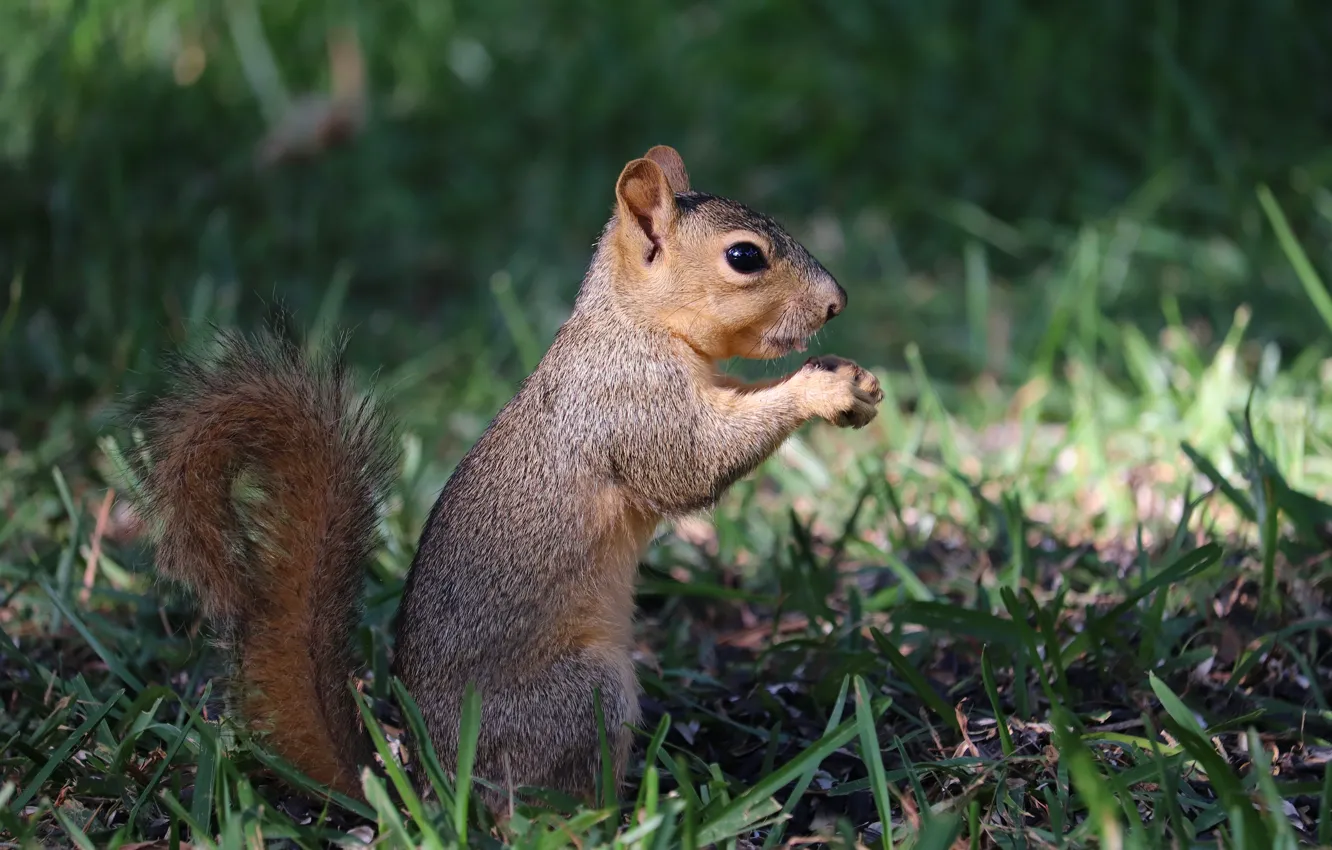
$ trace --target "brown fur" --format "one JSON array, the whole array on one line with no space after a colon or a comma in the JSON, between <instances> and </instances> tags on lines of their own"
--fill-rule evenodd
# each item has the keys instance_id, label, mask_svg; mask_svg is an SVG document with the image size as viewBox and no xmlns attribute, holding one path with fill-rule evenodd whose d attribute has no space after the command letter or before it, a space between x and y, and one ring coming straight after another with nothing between
<instances>
[{"instance_id":1,"label":"brown fur","mask_svg":"<svg viewBox=\"0 0 1332 850\"><path fill-rule=\"evenodd\" d=\"M401 604L395 666L422 711L433 745L448 768L456 762L461 699L469 682L482 694L482 720L475 774L505 789L535 784L586 797L599 773L600 752L593 693L599 690L613 747L615 776L622 777L639 713L638 686L630 654L634 580L639 557L660 520L707 507L811 417L858 428L874 418L882 393L872 375L841 358L818 357L786 377L748 386L720 373L716 361L735 356L771 358L796 348L846 305L846 294L822 266L775 222L729 200L694 192L677 152L660 146L626 165L616 184L615 212L602 235L572 313L539 365L452 474L425 525ZM163 523L161 569L196 586L210 615L240 629L247 639L241 674L267 694L245 705L267 718L281 747L316 777L344 777L367 757L361 733L328 682L345 680L351 621L353 566L369 547L368 506L381 478L361 473L373 454L356 441L332 437L346 404L341 395L315 384L304 362L263 360L258 376L242 352L213 373L198 373L154 418L159 468L150 504ZM271 544L238 551L238 525L228 493L239 459L255 462L269 479L287 522L266 524ZM742 240L760 246L768 266L749 275L726 263L726 248ZM482 795L492 809L503 810L507 793ZM336 612L326 624L315 612Z\"/></svg>"},{"instance_id":2,"label":"brown fur","mask_svg":"<svg viewBox=\"0 0 1332 850\"><path fill-rule=\"evenodd\" d=\"M140 460L142 507L157 531L157 563L161 575L190 587L236 657L237 703L254 728L267 733L277 752L318 780L350 794L359 794L359 770L371 757L347 683L354 666L348 640L359 616L363 577L361 566L371 547L376 514L392 469L392 444L379 411L369 401L357 401L339 361L311 362L292 346L267 336L251 339L225 333L216 358L186 358L176 365L174 391L154 402L142 415L146 441ZM235 487L248 483L258 486L259 501L236 499Z\"/></svg>"},{"instance_id":3,"label":"brown fur","mask_svg":"<svg viewBox=\"0 0 1332 850\"><path fill-rule=\"evenodd\" d=\"M456 757L459 703L467 681L475 681L484 699L477 774L499 784L552 786L573 794L589 794L600 762L591 690L599 685L616 751L615 775L623 773L638 712L638 693L629 652L633 583L639 556L660 519L706 507L812 416L859 427L872 419L882 394L874 378L848 361L825 357L782 379L746 386L719 373L716 361L733 356L774 357L798 345L845 305L845 294L828 273L777 224L731 201L692 192L679 154L661 146L627 165L617 182L615 215L605 229L574 310L541 363L455 471L427 523L406 590L398 640L397 669L421 706L436 747L447 762ZM771 267L758 275L743 276L725 264L725 247L745 239L762 247Z\"/></svg>"}]
</instances>

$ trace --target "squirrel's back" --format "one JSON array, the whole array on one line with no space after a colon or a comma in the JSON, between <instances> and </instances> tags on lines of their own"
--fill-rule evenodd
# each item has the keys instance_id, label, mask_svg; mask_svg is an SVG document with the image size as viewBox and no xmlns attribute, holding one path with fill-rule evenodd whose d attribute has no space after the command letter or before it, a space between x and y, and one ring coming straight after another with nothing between
<instances>
[{"instance_id":1,"label":"squirrel's back","mask_svg":"<svg viewBox=\"0 0 1332 850\"><path fill-rule=\"evenodd\" d=\"M655 344L627 326L618 328L603 310L580 310L563 326L543 360L455 469L427 521L404 595L396 653L398 666L408 680L453 678L453 674L484 680L488 671L507 677L518 667L538 668L572 646L627 641L632 608L632 566L659 518L649 507L627 504L617 489L606 443L633 423L619 421L659 404L659 415L669 415L669 395L688 388L668 358L656 363Z\"/></svg>"}]
</instances>

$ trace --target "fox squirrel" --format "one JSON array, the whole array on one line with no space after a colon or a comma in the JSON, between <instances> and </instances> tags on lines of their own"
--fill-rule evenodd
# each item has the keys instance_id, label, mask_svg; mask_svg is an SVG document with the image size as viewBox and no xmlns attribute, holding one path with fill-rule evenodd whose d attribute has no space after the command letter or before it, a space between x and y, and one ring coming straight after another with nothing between
<instances>
[{"instance_id":1,"label":"fox squirrel","mask_svg":"<svg viewBox=\"0 0 1332 850\"><path fill-rule=\"evenodd\" d=\"M625 166L615 186L615 212L605 226L571 314L540 363L453 472L426 522L401 602L393 666L422 712L432 742L447 770L456 763L461 699L470 681L483 698L475 774L502 788L542 786L585 798L592 792L601 760L593 690L599 689L619 782L630 751L640 689L629 650L638 559L661 519L706 508L812 417L855 428L870 423L884 394L873 375L841 357L814 358L786 377L750 385L719 373L716 362L734 357L774 358L805 347L805 340L846 307L847 294L815 258L774 221L734 201L693 191L678 152L660 145ZM347 685L355 666L350 647L360 608L364 560L372 549L377 512L393 470L393 438L380 408L356 396L338 355L308 358L286 342L227 334L216 360L185 359L174 387L145 410L141 510L155 529L159 572L192 588L221 637L235 648L237 709L280 753L314 779L358 797L360 768L374 765L373 750ZM248 502L233 495L242 473L268 498ZM499 812L508 797L483 792L482 801Z\"/></svg>"}]
</instances>

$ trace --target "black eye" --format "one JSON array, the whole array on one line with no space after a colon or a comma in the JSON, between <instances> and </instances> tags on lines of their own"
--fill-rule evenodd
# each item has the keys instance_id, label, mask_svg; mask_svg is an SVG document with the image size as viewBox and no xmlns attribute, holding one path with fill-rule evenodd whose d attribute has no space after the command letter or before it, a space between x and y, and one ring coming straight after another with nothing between
<instances>
[{"instance_id":1,"label":"black eye","mask_svg":"<svg viewBox=\"0 0 1332 850\"><path fill-rule=\"evenodd\" d=\"M746 242L741 242L728 247L725 253L727 262L735 271L745 274L751 274L767 268L767 262L760 248L752 243Z\"/></svg>"}]
</instances>

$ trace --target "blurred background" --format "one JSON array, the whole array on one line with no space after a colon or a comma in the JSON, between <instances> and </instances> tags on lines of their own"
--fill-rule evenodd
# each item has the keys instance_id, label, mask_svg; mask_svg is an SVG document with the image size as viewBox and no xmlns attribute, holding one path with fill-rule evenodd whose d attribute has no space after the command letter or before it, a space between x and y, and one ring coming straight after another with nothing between
<instances>
[{"instance_id":1,"label":"blurred background","mask_svg":"<svg viewBox=\"0 0 1332 850\"><path fill-rule=\"evenodd\" d=\"M1218 346L1242 304L1251 306L1240 360L1255 365L1267 350L1289 360L1326 345L1328 330L1278 243L1255 190L1266 183L1317 267L1326 269L1331 231L1332 16L1318 0L1223 3L1177 0L898 2L887 0L530 3L516 0L298 0L259 7L250 0L49 0L0 5L0 432L8 446L38 453L37 467L92 445L119 393L151 387L162 355L211 322L252 324L281 303L304 329L352 328L356 362L375 370L432 456L456 459L541 353L570 306L623 163L658 142L679 148L699 189L739 199L782 220L850 290L850 310L829 328L822 346L894 373L916 352L955 415L986 420L1042 365L1053 376L1071 349L1115 380L1133 378L1122 333L1156 348L1170 326L1185 328L1202 351ZM351 91L351 113L287 110L288 98ZM305 120L345 140L304 157L288 135Z\"/></svg>"}]
</instances>

